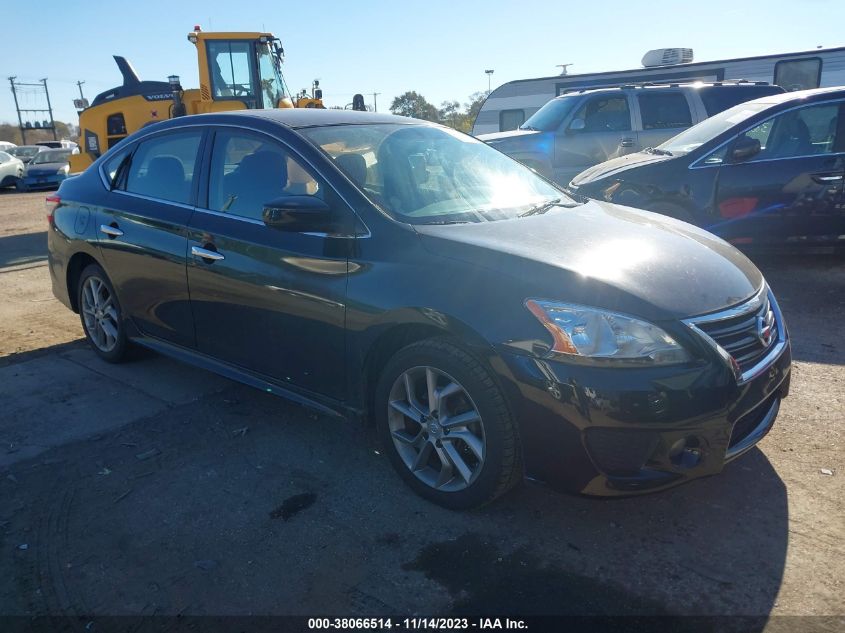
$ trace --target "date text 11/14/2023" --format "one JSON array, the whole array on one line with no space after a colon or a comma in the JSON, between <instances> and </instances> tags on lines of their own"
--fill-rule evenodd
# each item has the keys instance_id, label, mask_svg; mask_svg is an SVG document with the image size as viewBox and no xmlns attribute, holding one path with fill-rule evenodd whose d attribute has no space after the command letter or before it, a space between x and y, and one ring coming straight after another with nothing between
<instances>
[{"instance_id":1,"label":"date text 11/14/2023","mask_svg":"<svg viewBox=\"0 0 845 633\"><path fill-rule=\"evenodd\" d=\"M475 619L465 618L455 618L421 617L394 619L390 618L375 618L358 617L354 618L309 618L308 623L309 630L395 630L518 630L526 630L528 626L524 620L510 618L484 617Z\"/></svg>"}]
</instances>

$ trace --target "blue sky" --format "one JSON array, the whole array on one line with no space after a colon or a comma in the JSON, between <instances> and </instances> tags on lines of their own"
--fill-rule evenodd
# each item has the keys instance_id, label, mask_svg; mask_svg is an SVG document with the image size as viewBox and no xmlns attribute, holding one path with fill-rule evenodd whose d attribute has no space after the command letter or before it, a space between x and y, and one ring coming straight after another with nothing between
<instances>
[{"instance_id":1,"label":"blue sky","mask_svg":"<svg viewBox=\"0 0 845 633\"><path fill-rule=\"evenodd\" d=\"M167 74L180 74L184 87L198 87L195 50L185 37L195 23L207 30L269 30L282 39L287 55L284 71L291 91L310 87L312 79L320 78L327 105L345 105L360 91L370 105L373 92L379 92L378 109L385 112L394 96L415 89L436 105L447 99L465 102L471 93L487 89L486 69L494 69L492 87L510 80L557 74L556 64L573 63L570 73L636 68L647 49L677 46L692 47L698 61L844 45L845 3L841 0L774 0L762 1L708 0L704 2L660 3L611 0L575 3L523 0L388 2L380 0L284 2L189 0L119 2L44 0L34 5L19 4L13 13L6 12L0 27L5 45L0 60L2 79L14 74L23 82L47 77L56 119L76 122L72 99L78 95L75 82L83 79L86 98L122 83L111 54L127 56L143 79L166 80ZM13 97L7 88L0 99L0 122L15 121ZM23 94L23 106L35 107L34 96Z\"/></svg>"}]
</instances>

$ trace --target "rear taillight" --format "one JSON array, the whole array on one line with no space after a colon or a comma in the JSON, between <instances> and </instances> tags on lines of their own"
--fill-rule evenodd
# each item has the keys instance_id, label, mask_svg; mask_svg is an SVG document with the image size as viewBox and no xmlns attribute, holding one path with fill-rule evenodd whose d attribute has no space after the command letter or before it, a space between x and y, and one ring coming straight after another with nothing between
<instances>
[{"instance_id":1,"label":"rear taillight","mask_svg":"<svg viewBox=\"0 0 845 633\"><path fill-rule=\"evenodd\" d=\"M53 215L56 209L60 206L61 202L61 198L57 195L50 195L45 200L45 207L48 223L51 228L53 225Z\"/></svg>"}]
</instances>

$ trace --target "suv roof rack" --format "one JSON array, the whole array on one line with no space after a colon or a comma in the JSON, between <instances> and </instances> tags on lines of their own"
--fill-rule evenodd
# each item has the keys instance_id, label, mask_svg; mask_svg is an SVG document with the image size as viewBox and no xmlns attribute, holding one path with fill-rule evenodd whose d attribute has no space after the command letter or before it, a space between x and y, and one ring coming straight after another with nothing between
<instances>
[{"instance_id":1,"label":"suv roof rack","mask_svg":"<svg viewBox=\"0 0 845 633\"><path fill-rule=\"evenodd\" d=\"M564 89L561 93L561 95L573 93L583 93L595 90L616 88L625 89L656 87L674 87L700 85L713 86L736 85L771 85L765 81L755 81L743 79L736 79L734 80L702 81L701 80L665 82L633 82L605 84L586 87L575 87Z\"/></svg>"}]
</instances>

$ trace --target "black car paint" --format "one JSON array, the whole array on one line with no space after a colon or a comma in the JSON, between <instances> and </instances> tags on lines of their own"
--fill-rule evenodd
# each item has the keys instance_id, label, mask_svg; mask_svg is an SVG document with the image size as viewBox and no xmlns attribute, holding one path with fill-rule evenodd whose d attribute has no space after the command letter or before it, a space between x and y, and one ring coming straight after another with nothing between
<instances>
[{"instance_id":1,"label":"black car paint","mask_svg":"<svg viewBox=\"0 0 845 633\"><path fill-rule=\"evenodd\" d=\"M788 392L790 359L789 346L765 375L739 386L727 365L677 319L721 310L749 298L764 284L760 273L743 255L703 231L657 215L596 203L537 216L479 224L413 227L395 220L376 208L323 153L295 132L297 126L381 122L415 124L405 119L364 114L295 112L205 115L163 122L120 143L184 126L240 126L282 141L324 178L334 195L335 210L347 220L334 236L320 237L283 232L182 207L175 208L107 189L98 169L103 160L61 186L49 233L49 266L55 295L76 310L72 278L88 260L100 263L111 277L127 319L130 338L143 345L254 386L339 415L367 417L374 378L388 356L404 343L439 334L454 337L489 365L518 421L527 474L572 491L608 496L658 488L721 470L732 424L769 395ZM623 369L581 365L545 357L549 335L523 304L528 297L545 297L625 312L654 321L687 347L695 359L683 366ZM638 475L619 478L600 471L584 447L587 428L658 430L662 452ZM596 277L582 263L612 238L643 250L637 257L606 268ZM701 439L703 458L695 468L677 467L667 457L672 440L694 434ZM190 258L191 245L210 245L229 256L226 267ZM117 224L125 235L111 239L98 231L101 224ZM204 204L204 174L194 193L196 205Z\"/></svg>"},{"instance_id":2,"label":"black car paint","mask_svg":"<svg viewBox=\"0 0 845 633\"><path fill-rule=\"evenodd\" d=\"M701 161L711 152L731 142L735 136L773 116L795 107L831 101L840 103L839 147L845 145L845 90L819 90L808 96L784 95L772 106L741 122L687 154L672 156L642 152L611 160L586 170L574 178L568 188L573 194L681 217L730 241L743 244L765 245L792 242L824 244L842 243L845 238L845 153L746 162L730 161L720 165L707 165ZM731 211L745 204L754 204L752 212L744 214Z\"/></svg>"}]
</instances>

